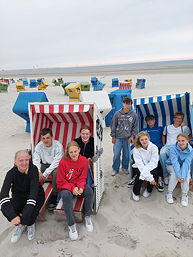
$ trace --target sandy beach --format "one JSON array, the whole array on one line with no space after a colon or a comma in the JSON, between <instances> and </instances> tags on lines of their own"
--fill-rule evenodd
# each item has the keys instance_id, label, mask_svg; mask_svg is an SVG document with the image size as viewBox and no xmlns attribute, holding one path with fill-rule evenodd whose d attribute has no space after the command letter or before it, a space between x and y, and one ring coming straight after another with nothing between
<instances>
[{"instance_id":1,"label":"sandy beach","mask_svg":"<svg viewBox=\"0 0 193 257\"><path fill-rule=\"evenodd\" d=\"M67 225L65 222L56 220L54 215L47 213L45 222L36 222L36 234L35 238L32 242L28 241L26 235L22 235L20 241L15 244L10 243L10 239L13 227L0 212L0 255L7 257L22 257L27 256L48 257L125 257L129 256L136 257L191 257L193 250L193 193L189 192L189 207L182 207L180 203L180 190L176 188L174 195L176 199L174 205L168 205L165 200L165 192L161 193L154 189L152 196L147 199L141 197L140 202L135 202L130 199L131 189L126 186L130 176L120 172L117 176L111 177L112 155L112 146L110 134L110 128L105 127L103 144L104 150L103 157L103 161L105 172L105 191L97 214L93 215L94 233L87 233L84 224L78 224L79 240L73 242L69 239ZM0 140L1 144L0 151L0 188L7 171L13 166L14 155L17 150L30 148L30 133L25 133L25 121L12 112L12 108L18 95L14 84L11 84L8 89L8 93L0 93ZM132 97L151 96L186 92L187 91L191 92L191 103L193 100L193 73L187 72L160 72L139 74L116 74L116 76L100 74L97 76L106 83L104 90L110 92L116 89L111 87L111 81L113 77L118 77L120 81L128 78L132 78L134 83ZM59 103L68 101L68 98L64 94L62 87L54 86L51 82L54 76L47 76L46 79L50 85L45 92L50 102ZM64 81L90 81L90 76L80 76L80 74L76 74L72 76L58 76L64 78ZM135 83L137 78L146 78L146 89L135 89ZM39 73L32 78L42 77Z\"/></svg>"}]
</instances>

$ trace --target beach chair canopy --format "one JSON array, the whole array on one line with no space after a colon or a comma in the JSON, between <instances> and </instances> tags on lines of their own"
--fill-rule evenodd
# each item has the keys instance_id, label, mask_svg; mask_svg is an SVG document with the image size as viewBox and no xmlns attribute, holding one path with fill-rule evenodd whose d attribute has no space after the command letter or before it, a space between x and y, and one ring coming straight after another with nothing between
<instances>
[{"instance_id":1,"label":"beach chair canopy","mask_svg":"<svg viewBox=\"0 0 193 257\"><path fill-rule=\"evenodd\" d=\"M173 123L174 113L177 112L183 112L185 116L184 118L184 122L191 130L191 125L190 104L190 95L189 91L184 93L170 95L156 96L141 98L139 98L133 99L133 104L139 119L139 131L143 128L144 128L148 127L145 121L145 117L148 115L154 115L156 121L155 125L158 126L163 126L169 125Z\"/></svg>"},{"instance_id":2,"label":"beach chair canopy","mask_svg":"<svg viewBox=\"0 0 193 257\"><path fill-rule=\"evenodd\" d=\"M30 111L32 118L32 122L31 126L32 132L32 136L33 148L40 140L40 132L43 128L47 127L52 129L53 134L53 138L60 141L63 145L65 149L68 142L80 136L80 129L82 125L88 125L93 130L93 104L57 104L35 103L30 105Z\"/></svg>"}]
</instances>

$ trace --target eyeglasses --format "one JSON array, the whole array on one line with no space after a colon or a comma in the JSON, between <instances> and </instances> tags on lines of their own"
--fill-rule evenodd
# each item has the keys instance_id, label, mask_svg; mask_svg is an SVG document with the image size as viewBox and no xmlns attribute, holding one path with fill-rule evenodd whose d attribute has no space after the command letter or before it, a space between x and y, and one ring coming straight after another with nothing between
<instances>
[{"instance_id":1,"label":"eyeglasses","mask_svg":"<svg viewBox=\"0 0 193 257\"><path fill-rule=\"evenodd\" d=\"M179 120L183 120L183 118L179 117L174 117L174 118Z\"/></svg>"}]
</instances>

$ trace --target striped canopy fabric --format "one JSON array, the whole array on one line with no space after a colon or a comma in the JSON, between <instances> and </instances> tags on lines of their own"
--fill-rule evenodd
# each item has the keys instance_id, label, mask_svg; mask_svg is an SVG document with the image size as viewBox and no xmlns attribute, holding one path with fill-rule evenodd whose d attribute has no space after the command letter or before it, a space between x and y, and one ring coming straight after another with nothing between
<instances>
[{"instance_id":1,"label":"striped canopy fabric","mask_svg":"<svg viewBox=\"0 0 193 257\"><path fill-rule=\"evenodd\" d=\"M53 134L53 138L60 141L63 145L65 150L67 143L76 138L80 136L80 129L82 125L88 125L93 132L93 114L94 104L61 104L39 103L31 103L29 106L29 112L31 115L32 123L31 121L32 140L33 144L32 147L32 151L36 144L40 141L40 132L43 128L47 127L52 129Z\"/></svg>"},{"instance_id":2,"label":"striped canopy fabric","mask_svg":"<svg viewBox=\"0 0 193 257\"><path fill-rule=\"evenodd\" d=\"M165 126L173 123L174 113L177 112L183 112L185 116L184 121L185 124L190 128L191 128L191 124L190 105L190 93L186 92L185 93L169 95L157 96L142 98L133 99L133 107L136 111L138 115L139 121L139 131L143 128L144 128L148 127L145 121L145 117L148 115L154 115L156 120L155 126Z\"/></svg>"}]
</instances>

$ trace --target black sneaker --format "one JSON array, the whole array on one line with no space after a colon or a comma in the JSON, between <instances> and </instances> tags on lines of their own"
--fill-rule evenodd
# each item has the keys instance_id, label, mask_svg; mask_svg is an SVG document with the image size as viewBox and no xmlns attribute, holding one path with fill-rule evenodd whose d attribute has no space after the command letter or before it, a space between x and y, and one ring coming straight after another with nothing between
<instances>
[{"instance_id":1,"label":"black sneaker","mask_svg":"<svg viewBox=\"0 0 193 257\"><path fill-rule=\"evenodd\" d=\"M129 188L133 186L134 185L136 176L135 176L129 181L128 186Z\"/></svg>"},{"instance_id":2,"label":"black sneaker","mask_svg":"<svg viewBox=\"0 0 193 257\"><path fill-rule=\"evenodd\" d=\"M161 180L159 180L157 184L157 189L159 192L163 192L164 190L164 182Z\"/></svg>"}]
</instances>

